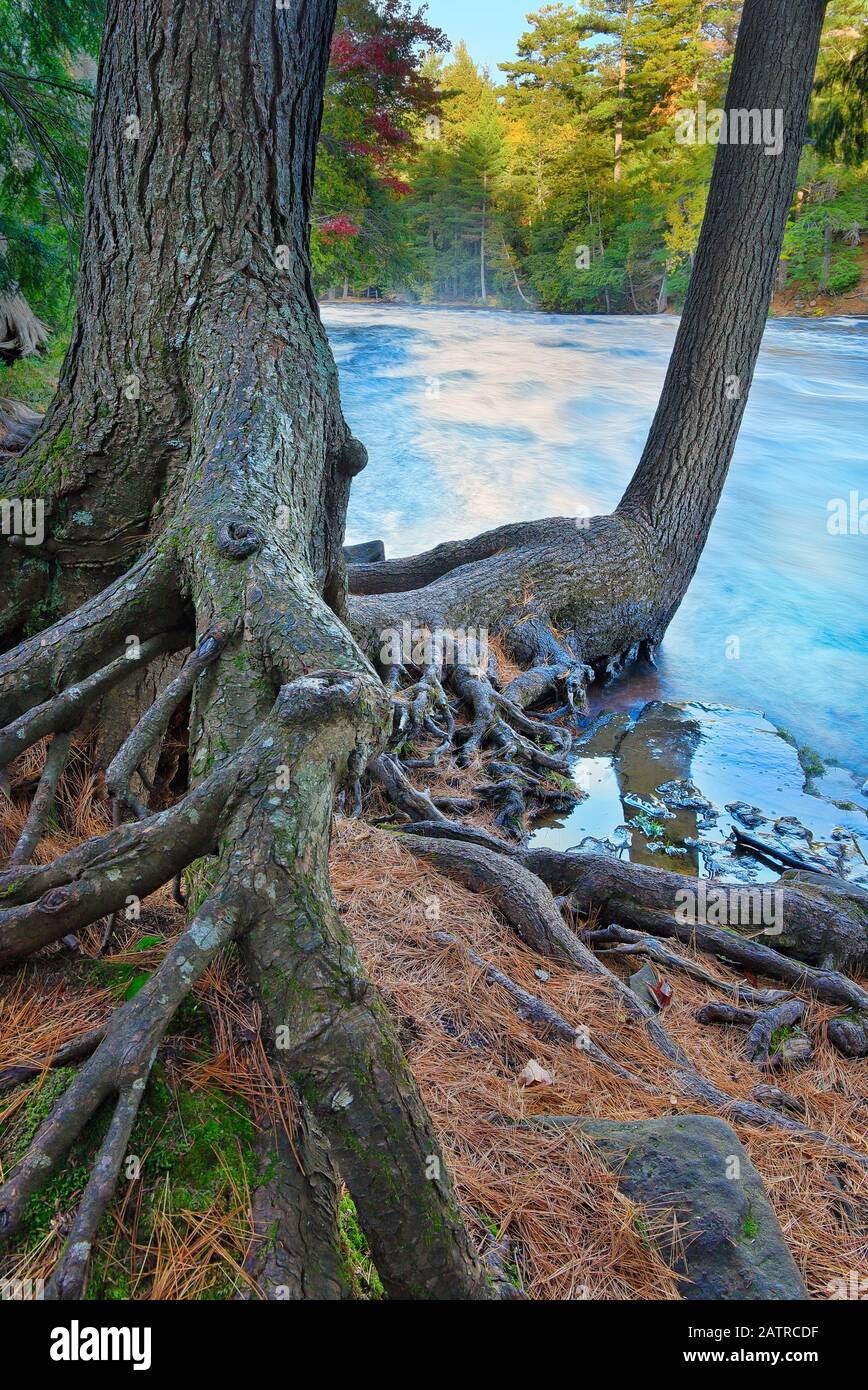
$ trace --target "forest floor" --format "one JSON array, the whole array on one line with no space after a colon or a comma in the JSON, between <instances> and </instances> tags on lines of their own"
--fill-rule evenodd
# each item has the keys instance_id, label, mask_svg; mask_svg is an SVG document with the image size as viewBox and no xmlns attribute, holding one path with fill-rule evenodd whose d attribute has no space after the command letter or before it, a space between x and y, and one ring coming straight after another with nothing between
<instances>
[{"instance_id":1,"label":"forest floor","mask_svg":"<svg viewBox=\"0 0 868 1390\"><path fill-rule=\"evenodd\" d=\"M330 860L336 898L366 966L390 1010L455 1177L469 1228L481 1247L495 1233L511 1242L511 1274L533 1299L676 1299L680 1282L658 1253L654 1233L673 1226L671 1210L641 1208L621 1194L612 1173L576 1134L512 1128L503 1122L545 1113L634 1120L703 1109L668 1094L667 1065L599 981L564 968L521 944L485 896L469 891L408 852L389 829L337 817ZM171 1026L128 1152L140 1160L140 1173L122 1184L100 1234L88 1296L94 1298L218 1298L261 1295L243 1270L252 1239L251 1193L256 1181L255 1128L291 1122L291 1098L276 1083L259 1039L259 1020L230 948L219 960ZM45 1056L58 1043L93 1028L146 981L185 922L165 888L145 903L139 920L120 923L109 953L98 959L100 925L82 932L75 957L59 946L47 948L22 971L0 977L0 1067ZM868 1199L868 1175L859 1191L822 1147L800 1135L738 1126L739 1135L762 1178L809 1291L826 1299L828 1282L850 1269L868 1277L868 1233L853 1216ZM809 1123L846 1144L859 1145L865 1130L864 1068L833 1051L824 1028L834 1009L811 1000L806 1023L816 1049L810 1065L787 1075L787 1090L805 1103ZM30 1203L25 1236L0 1264L0 1278L44 1278L58 1255L101 1123L97 1118L57 1177ZM666 1027L712 1080L735 1096L749 1100L758 1072L743 1056L738 1036L697 1023L695 1010L718 997L713 989L678 973ZM510 997L470 960L468 948L601 1041L619 1063L662 1088L658 1097L592 1065L581 1049L543 1039L515 1013ZM40 846L38 859L50 858L110 824L101 786L82 747L64 774L51 833ZM0 1096L0 1177L16 1160L73 1072L58 1069ZM357 1297L378 1298L382 1291L348 1195L341 1206L341 1233L348 1274ZM13 771L11 800L0 795L0 853L8 853L22 823L45 748L32 750ZM424 785L461 796L475 772L439 773ZM527 1088L519 1077L530 1059L547 1072L551 1083ZM366 795L366 817L387 813L373 789ZM442 946L432 935L445 929L456 941ZM184 886L195 898L195 865Z\"/></svg>"}]
</instances>

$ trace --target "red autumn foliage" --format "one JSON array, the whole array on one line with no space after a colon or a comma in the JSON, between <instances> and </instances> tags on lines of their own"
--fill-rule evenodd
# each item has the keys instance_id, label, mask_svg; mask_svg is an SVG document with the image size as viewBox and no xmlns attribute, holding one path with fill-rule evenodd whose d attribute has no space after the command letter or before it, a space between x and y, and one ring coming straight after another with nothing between
<instances>
[{"instance_id":1,"label":"red autumn foliage","mask_svg":"<svg viewBox=\"0 0 868 1390\"><path fill-rule=\"evenodd\" d=\"M323 240L327 244L344 239L359 236L360 228L348 215L342 214L319 222L319 230Z\"/></svg>"}]
</instances>

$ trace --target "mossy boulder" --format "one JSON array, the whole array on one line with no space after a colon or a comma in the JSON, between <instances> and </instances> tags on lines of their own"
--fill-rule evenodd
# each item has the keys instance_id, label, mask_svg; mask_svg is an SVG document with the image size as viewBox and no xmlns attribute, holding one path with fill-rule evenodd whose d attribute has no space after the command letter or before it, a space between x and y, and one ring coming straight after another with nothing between
<instances>
[{"instance_id":1,"label":"mossy boulder","mask_svg":"<svg viewBox=\"0 0 868 1390\"><path fill-rule=\"evenodd\" d=\"M675 1210L681 1230L657 1238L663 1256L684 1279L682 1293L686 1300L804 1300L809 1297L767 1197L764 1185L732 1127L720 1119L701 1115L676 1115L648 1121L623 1122L571 1117L536 1117L532 1123L554 1128L573 1129L597 1149L605 1164L617 1173L620 1190L651 1213Z\"/></svg>"}]
</instances>

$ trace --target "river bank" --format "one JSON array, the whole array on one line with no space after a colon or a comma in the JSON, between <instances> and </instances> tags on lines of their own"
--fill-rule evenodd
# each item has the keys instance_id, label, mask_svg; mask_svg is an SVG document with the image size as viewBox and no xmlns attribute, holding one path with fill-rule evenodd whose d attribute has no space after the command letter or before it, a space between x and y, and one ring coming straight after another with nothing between
<instances>
[{"instance_id":1,"label":"river bank","mask_svg":"<svg viewBox=\"0 0 868 1390\"><path fill-rule=\"evenodd\" d=\"M354 432L369 445L370 465L353 483L347 541L383 540L389 557L411 554L512 521L550 515L586 516L612 511L632 474L656 406L677 324L675 316L600 318L435 309L328 305L323 314L340 370L344 408ZM863 608L868 578L868 537L830 529L830 504L854 491L868 496L868 464L861 443L868 433L868 319L789 320L770 321L730 476L702 561L652 667L636 667L606 690L607 707L637 708L650 700L694 701L758 710L829 764L837 762L864 780L868 767L864 691L868 686L868 639Z\"/></svg>"}]
</instances>

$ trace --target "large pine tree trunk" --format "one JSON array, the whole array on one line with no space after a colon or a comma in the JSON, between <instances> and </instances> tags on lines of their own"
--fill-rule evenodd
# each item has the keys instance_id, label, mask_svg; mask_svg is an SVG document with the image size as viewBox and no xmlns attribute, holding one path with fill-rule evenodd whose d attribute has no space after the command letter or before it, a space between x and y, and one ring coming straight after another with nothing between
<instances>
[{"instance_id":1,"label":"large pine tree trunk","mask_svg":"<svg viewBox=\"0 0 868 1390\"><path fill-rule=\"evenodd\" d=\"M392 713L388 695L336 614L343 598L342 537L350 480L366 460L341 415L335 371L312 290L308 249L309 202L336 0L277 8L271 0L216 0L180 7L138 0L109 8L99 80L82 289L76 332L46 432L22 462L22 477L59 447L54 560L67 596L87 592L92 564L111 573L151 526L147 554L130 571L44 635L11 652L0 673L0 706L15 723L0 751L0 765L45 733L72 725L129 670L129 638L141 643L141 663L195 642L194 655L107 768L107 783L119 815L143 815L104 838L97 867L86 845L49 872L53 887L44 893L42 868L6 874L0 960L10 963L82 922L115 910L129 891L142 897L198 855L216 855L213 893L162 967L110 1030L0 1195L0 1232L15 1229L26 1203L98 1104L113 1094L116 1114L50 1291L72 1297L83 1289L90 1243L106 1205L157 1045L175 1009L221 945L238 937L262 1006L267 1047L302 1093L355 1200L384 1285L393 1297L487 1297L489 1286L464 1231L439 1148L386 1012L367 982L332 900L327 865L333 797L383 745ZM175 708L192 689L193 792L172 811L149 819L134 774ZM140 399L128 404L120 389L127 367L140 374ZM141 121L138 141L124 141L124 123L131 112ZM322 1223L319 1211L302 1225L310 1235ZM80 678L57 703L52 694Z\"/></svg>"}]
</instances>

